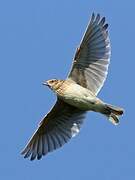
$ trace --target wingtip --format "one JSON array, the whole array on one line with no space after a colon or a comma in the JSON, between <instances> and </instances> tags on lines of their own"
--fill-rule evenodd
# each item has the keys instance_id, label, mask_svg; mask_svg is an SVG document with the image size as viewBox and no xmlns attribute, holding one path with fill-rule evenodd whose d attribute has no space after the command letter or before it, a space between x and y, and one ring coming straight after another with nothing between
<instances>
[{"instance_id":1,"label":"wingtip","mask_svg":"<svg viewBox=\"0 0 135 180\"><path fill-rule=\"evenodd\" d=\"M95 13L93 12L91 16L91 22L93 22L95 18Z\"/></svg>"},{"instance_id":2,"label":"wingtip","mask_svg":"<svg viewBox=\"0 0 135 180\"><path fill-rule=\"evenodd\" d=\"M104 25L103 28L105 31L107 29L109 25L108 24L108 23Z\"/></svg>"},{"instance_id":3,"label":"wingtip","mask_svg":"<svg viewBox=\"0 0 135 180\"><path fill-rule=\"evenodd\" d=\"M101 20L101 22L100 20L101 24L104 24L106 20L106 17L105 16L101 17L100 13L98 13L92 12L91 19L94 20L95 20L95 18L98 20L102 19Z\"/></svg>"},{"instance_id":4,"label":"wingtip","mask_svg":"<svg viewBox=\"0 0 135 180\"><path fill-rule=\"evenodd\" d=\"M40 160L42 157L42 155L38 155L37 158L37 160Z\"/></svg>"},{"instance_id":5,"label":"wingtip","mask_svg":"<svg viewBox=\"0 0 135 180\"><path fill-rule=\"evenodd\" d=\"M22 155L24 155L26 153L26 149L24 149L19 153Z\"/></svg>"},{"instance_id":6,"label":"wingtip","mask_svg":"<svg viewBox=\"0 0 135 180\"><path fill-rule=\"evenodd\" d=\"M97 13L97 19L100 19L100 15L101 14Z\"/></svg>"},{"instance_id":7,"label":"wingtip","mask_svg":"<svg viewBox=\"0 0 135 180\"><path fill-rule=\"evenodd\" d=\"M95 13L93 11L91 16L94 17L95 17Z\"/></svg>"},{"instance_id":8,"label":"wingtip","mask_svg":"<svg viewBox=\"0 0 135 180\"><path fill-rule=\"evenodd\" d=\"M107 18L103 17L100 22L101 25L105 25L104 24L106 20L106 19Z\"/></svg>"},{"instance_id":9,"label":"wingtip","mask_svg":"<svg viewBox=\"0 0 135 180\"><path fill-rule=\"evenodd\" d=\"M100 25L104 26L102 25L104 25L106 20L105 16L101 17L100 13L95 13L93 12L91 16L91 20L92 22L97 21L95 22L100 23ZM107 26L107 25L106 24L106 26Z\"/></svg>"},{"instance_id":10,"label":"wingtip","mask_svg":"<svg viewBox=\"0 0 135 180\"><path fill-rule=\"evenodd\" d=\"M34 161L36 159L31 157L30 160L30 161Z\"/></svg>"}]
</instances>

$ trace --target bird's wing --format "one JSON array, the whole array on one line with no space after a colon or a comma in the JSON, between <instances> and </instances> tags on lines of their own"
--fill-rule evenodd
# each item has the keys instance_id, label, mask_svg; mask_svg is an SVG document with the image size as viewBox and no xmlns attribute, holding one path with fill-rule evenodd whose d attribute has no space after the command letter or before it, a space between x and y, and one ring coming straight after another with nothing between
<instances>
[{"instance_id":1,"label":"bird's wing","mask_svg":"<svg viewBox=\"0 0 135 180\"><path fill-rule=\"evenodd\" d=\"M33 160L36 158L39 159L44 155L48 154L47 153L59 148L69 141L70 139L78 133L83 122L84 114L85 116L85 111L82 111L74 107L67 104L61 100L58 99L56 103L52 109L43 119L40 123L38 128L22 152L24 156L24 158L31 156L30 159Z\"/></svg>"},{"instance_id":2,"label":"bird's wing","mask_svg":"<svg viewBox=\"0 0 135 180\"><path fill-rule=\"evenodd\" d=\"M86 88L87 88L93 92L93 94L97 95L101 88L102 87L107 75L108 67L109 64L111 51L107 28L108 26L105 21L105 17L101 18L99 14L98 13L96 17L93 13L92 16L85 33L83 37L79 47L78 47L76 52L71 70L69 74L68 79L70 79L74 81L80 85Z\"/></svg>"}]
</instances>

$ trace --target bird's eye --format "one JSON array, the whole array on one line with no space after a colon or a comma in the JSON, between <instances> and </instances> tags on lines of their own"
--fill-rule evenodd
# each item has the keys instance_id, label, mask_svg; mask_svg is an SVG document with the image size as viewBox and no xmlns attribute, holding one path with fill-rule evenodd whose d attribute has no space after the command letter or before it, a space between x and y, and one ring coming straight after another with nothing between
<instances>
[{"instance_id":1,"label":"bird's eye","mask_svg":"<svg viewBox=\"0 0 135 180\"><path fill-rule=\"evenodd\" d=\"M56 80L51 80L51 84L52 83Z\"/></svg>"}]
</instances>

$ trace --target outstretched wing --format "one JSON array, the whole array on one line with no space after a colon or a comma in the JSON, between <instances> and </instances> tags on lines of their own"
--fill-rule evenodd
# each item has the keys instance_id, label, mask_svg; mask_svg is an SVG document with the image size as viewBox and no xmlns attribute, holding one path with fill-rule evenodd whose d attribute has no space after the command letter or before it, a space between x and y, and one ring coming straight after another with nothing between
<instances>
[{"instance_id":1,"label":"outstretched wing","mask_svg":"<svg viewBox=\"0 0 135 180\"><path fill-rule=\"evenodd\" d=\"M74 59L71 71L69 74L68 78L74 81L80 85L86 88L87 88L93 92L93 94L97 95L101 88L102 87L107 75L108 67L109 64L111 51L107 28L108 24L105 23L105 17L101 18L99 14L95 17L95 15L93 14L87 28L80 45L77 49Z\"/></svg>"},{"instance_id":2,"label":"outstretched wing","mask_svg":"<svg viewBox=\"0 0 135 180\"><path fill-rule=\"evenodd\" d=\"M52 109L43 119L40 123L38 128L26 146L22 152L24 156L24 158L29 158L27 157L31 156L30 159L33 160L36 158L40 160L42 156L47 154L47 153L59 148L69 141L70 139L78 133L83 122L85 111L81 111L78 109L74 107L69 105L62 101L58 99L56 103Z\"/></svg>"}]
</instances>

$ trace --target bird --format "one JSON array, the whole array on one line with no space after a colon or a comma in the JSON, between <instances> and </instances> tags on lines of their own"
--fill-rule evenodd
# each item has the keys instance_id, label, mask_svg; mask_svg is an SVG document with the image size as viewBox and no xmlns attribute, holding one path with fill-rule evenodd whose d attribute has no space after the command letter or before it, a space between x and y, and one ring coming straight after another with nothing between
<instances>
[{"instance_id":1,"label":"bird","mask_svg":"<svg viewBox=\"0 0 135 180\"><path fill-rule=\"evenodd\" d=\"M29 158L31 161L35 159L39 160L44 156L53 151L61 147L70 140L70 139L78 134L83 123L87 112L92 111L100 113L104 115L112 124L117 125L119 124L119 116L123 115L124 109L107 103L103 101L99 98L97 96L103 85L106 79L108 72L108 67L110 63L110 59L111 51L110 41L108 33L108 25L106 21L105 17L102 17L98 14L92 13L91 17L85 32L79 45L76 50L73 60L71 68L67 77L65 80L57 79L51 79L43 82L43 84L51 89L55 93L57 98L55 104L47 115L45 115L39 124L37 129L24 148L21 153L25 158Z\"/></svg>"}]
</instances>

